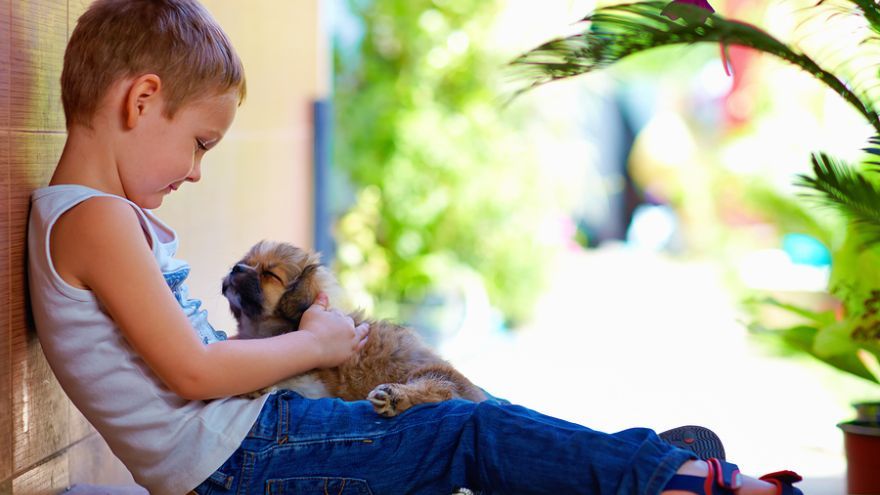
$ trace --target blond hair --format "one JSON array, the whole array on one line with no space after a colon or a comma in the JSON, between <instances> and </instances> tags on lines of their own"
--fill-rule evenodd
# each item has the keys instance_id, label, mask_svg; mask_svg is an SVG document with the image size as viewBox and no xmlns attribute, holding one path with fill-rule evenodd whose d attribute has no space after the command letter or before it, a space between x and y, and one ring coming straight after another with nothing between
<instances>
[{"instance_id":1,"label":"blond hair","mask_svg":"<svg viewBox=\"0 0 880 495\"><path fill-rule=\"evenodd\" d=\"M63 105L68 129L74 124L90 126L91 120L110 87L120 79L151 73L158 75L163 81L162 90L165 116L170 118L185 104L201 97L236 90L241 101L245 98L246 88L243 66L226 35L206 9L194 0L96 0L78 20L65 52L61 83Z\"/></svg>"}]
</instances>

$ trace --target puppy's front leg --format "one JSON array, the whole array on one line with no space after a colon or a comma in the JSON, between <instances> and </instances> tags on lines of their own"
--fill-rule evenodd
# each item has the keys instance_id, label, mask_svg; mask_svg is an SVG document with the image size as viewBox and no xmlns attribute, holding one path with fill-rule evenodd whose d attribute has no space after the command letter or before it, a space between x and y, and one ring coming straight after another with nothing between
<instances>
[{"instance_id":1,"label":"puppy's front leg","mask_svg":"<svg viewBox=\"0 0 880 495\"><path fill-rule=\"evenodd\" d=\"M377 413L386 417L393 417L418 404L444 401L453 398L454 385L446 381L428 379L423 377L409 382L405 384L397 383L381 384L371 391L367 398L372 404Z\"/></svg>"},{"instance_id":2,"label":"puppy's front leg","mask_svg":"<svg viewBox=\"0 0 880 495\"><path fill-rule=\"evenodd\" d=\"M438 402L455 398L462 398L478 402L486 399L485 394L451 366L444 364L437 364L422 368L411 373L406 383L392 383L379 385L367 396L378 414L388 417L395 416L417 404Z\"/></svg>"}]
</instances>

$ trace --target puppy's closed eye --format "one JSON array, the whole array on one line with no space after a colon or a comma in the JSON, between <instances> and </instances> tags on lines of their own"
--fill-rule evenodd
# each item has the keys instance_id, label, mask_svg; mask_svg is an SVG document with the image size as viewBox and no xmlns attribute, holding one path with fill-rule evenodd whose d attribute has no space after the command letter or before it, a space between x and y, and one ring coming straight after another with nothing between
<instances>
[{"instance_id":1,"label":"puppy's closed eye","mask_svg":"<svg viewBox=\"0 0 880 495\"><path fill-rule=\"evenodd\" d=\"M279 276L275 273L269 270L265 270L262 272L262 276L271 278L275 280L282 285L284 285L284 282L280 276Z\"/></svg>"}]
</instances>

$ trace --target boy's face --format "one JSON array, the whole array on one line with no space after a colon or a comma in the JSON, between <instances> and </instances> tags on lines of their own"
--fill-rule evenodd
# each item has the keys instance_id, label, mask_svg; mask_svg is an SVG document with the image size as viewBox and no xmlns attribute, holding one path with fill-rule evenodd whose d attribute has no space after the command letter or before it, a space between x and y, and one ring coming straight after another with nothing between
<instances>
[{"instance_id":1,"label":"boy's face","mask_svg":"<svg viewBox=\"0 0 880 495\"><path fill-rule=\"evenodd\" d=\"M220 95L203 98L185 105L178 110L172 119L168 119L159 111L153 111L141 117L136 128L131 130L131 135L118 161L119 175L126 198L146 209L159 207L165 196L176 190L185 182L199 181L201 161L206 151L215 146L225 134L233 121L239 101L237 93L229 92Z\"/></svg>"}]
</instances>

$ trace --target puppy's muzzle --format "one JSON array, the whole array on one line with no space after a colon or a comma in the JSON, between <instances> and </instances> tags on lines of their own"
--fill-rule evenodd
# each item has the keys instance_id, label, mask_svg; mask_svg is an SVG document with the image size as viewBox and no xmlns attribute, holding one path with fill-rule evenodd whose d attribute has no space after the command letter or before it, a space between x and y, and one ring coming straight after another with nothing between
<instances>
[{"instance_id":1,"label":"puppy's muzzle","mask_svg":"<svg viewBox=\"0 0 880 495\"><path fill-rule=\"evenodd\" d=\"M242 313L251 318L259 317L262 313L263 296L259 275L255 269L243 263L238 263L231 269L229 274L222 280L222 293L229 301L231 310L236 318L240 317Z\"/></svg>"}]
</instances>

